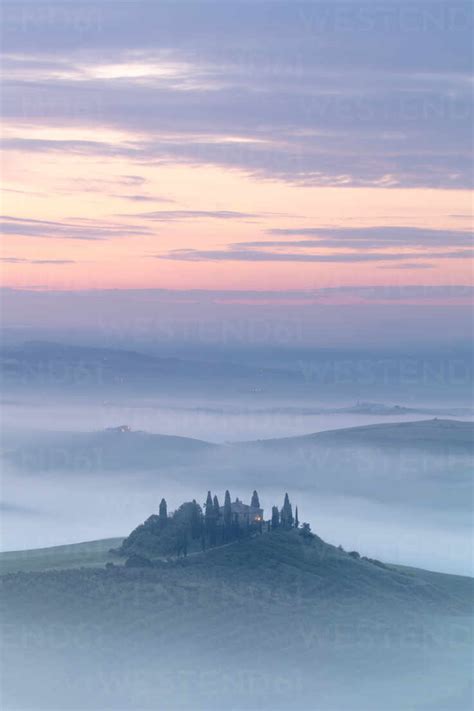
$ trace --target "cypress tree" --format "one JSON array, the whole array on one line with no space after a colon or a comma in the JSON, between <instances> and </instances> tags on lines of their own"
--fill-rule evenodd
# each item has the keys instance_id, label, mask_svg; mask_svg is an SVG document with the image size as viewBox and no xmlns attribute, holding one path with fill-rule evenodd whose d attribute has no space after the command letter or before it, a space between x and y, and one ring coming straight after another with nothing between
<instances>
[{"instance_id":1,"label":"cypress tree","mask_svg":"<svg viewBox=\"0 0 474 711\"><path fill-rule=\"evenodd\" d=\"M160 527L164 527L166 525L167 521L167 505L166 501L163 497L162 499L159 506L159 521Z\"/></svg>"},{"instance_id":2,"label":"cypress tree","mask_svg":"<svg viewBox=\"0 0 474 711\"><path fill-rule=\"evenodd\" d=\"M213 499L214 524L214 537L216 542L219 532L220 534L221 543L224 538L223 526L219 526L219 521L222 515L220 509L220 507L217 495L215 495Z\"/></svg>"},{"instance_id":3,"label":"cypress tree","mask_svg":"<svg viewBox=\"0 0 474 711\"><path fill-rule=\"evenodd\" d=\"M285 494L284 504L281 513L281 523L283 527L288 529L293 526L293 520L292 507L289 498L288 493Z\"/></svg>"},{"instance_id":4,"label":"cypress tree","mask_svg":"<svg viewBox=\"0 0 474 711\"><path fill-rule=\"evenodd\" d=\"M288 524L289 528L292 528L294 524L294 520L292 506L291 502L288 499L288 508L287 506L288 514Z\"/></svg>"},{"instance_id":5,"label":"cypress tree","mask_svg":"<svg viewBox=\"0 0 474 711\"><path fill-rule=\"evenodd\" d=\"M232 521L232 517L231 500L230 494L228 490L227 489L225 493L224 510L224 524L226 525L230 525Z\"/></svg>"},{"instance_id":6,"label":"cypress tree","mask_svg":"<svg viewBox=\"0 0 474 711\"><path fill-rule=\"evenodd\" d=\"M254 490L253 493L251 501L251 507L256 508L260 508L260 504L258 494L256 490Z\"/></svg>"},{"instance_id":7,"label":"cypress tree","mask_svg":"<svg viewBox=\"0 0 474 711\"><path fill-rule=\"evenodd\" d=\"M212 546L215 542L215 520L214 513L212 496L210 491L208 491L207 497L205 505L205 529L210 543Z\"/></svg>"},{"instance_id":8,"label":"cypress tree","mask_svg":"<svg viewBox=\"0 0 474 711\"><path fill-rule=\"evenodd\" d=\"M287 515L288 525L289 528L292 528L294 524L294 520L292 506L290 502L288 500L288 505L287 509L288 513Z\"/></svg>"},{"instance_id":9,"label":"cypress tree","mask_svg":"<svg viewBox=\"0 0 474 711\"><path fill-rule=\"evenodd\" d=\"M273 506L272 508L272 512L271 525L272 529L275 529L279 527L280 519L279 511L277 506Z\"/></svg>"},{"instance_id":10,"label":"cypress tree","mask_svg":"<svg viewBox=\"0 0 474 711\"><path fill-rule=\"evenodd\" d=\"M299 526L298 509L297 505L295 509L295 514L294 527L297 529Z\"/></svg>"},{"instance_id":11,"label":"cypress tree","mask_svg":"<svg viewBox=\"0 0 474 711\"><path fill-rule=\"evenodd\" d=\"M212 498L211 493L212 492L208 491L205 506L205 516L206 522L212 518L213 514L213 502Z\"/></svg>"},{"instance_id":12,"label":"cypress tree","mask_svg":"<svg viewBox=\"0 0 474 711\"><path fill-rule=\"evenodd\" d=\"M223 520L224 530L224 536L225 540L230 540L232 531L232 516L231 499L230 494L227 489L225 493L224 510Z\"/></svg>"},{"instance_id":13,"label":"cypress tree","mask_svg":"<svg viewBox=\"0 0 474 711\"><path fill-rule=\"evenodd\" d=\"M190 522L191 528L191 534L193 541L200 537L201 533L201 525L202 513L200 507L194 498L192 502L191 518Z\"/></svg>"},{"instance_id":14,"label":"cypress tree","mask_svg":"<svg viewBox=\"0 0 474 711\"><path fill-rule=\"evenodd\" d=\"M213 507L214 515L216 519L217 522L220 517L220 508L218 498L216 494L213 499Z\"/></svg>"}]
</instances>

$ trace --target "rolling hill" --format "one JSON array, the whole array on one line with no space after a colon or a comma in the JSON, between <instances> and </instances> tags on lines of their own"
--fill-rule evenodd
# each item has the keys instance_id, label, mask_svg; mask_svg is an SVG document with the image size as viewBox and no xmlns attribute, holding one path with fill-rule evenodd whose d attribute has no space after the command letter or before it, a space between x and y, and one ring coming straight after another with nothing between
<instances>
[{"instance_id":1,"label":"rolling hill","mask_svg":"<svg viewBox=\"0 0 474 711\"><path fill-rule=\"evenodd\" d=\"M473 579L405 568L380 567L353 558L316 537L307 540L294 531L277 531L169 563L156 563L153 568L77 567L77 555L70 546L71 569L64 569L64 550L58 571L5 573L1 578L1 609L6 632L2 663L4 708L34 708L63 709L222 709L284 709L290 704L323 711L331 709L392 710L439 708L444 699L466 696L470 676Z\"/></svg>"},{"instance_id":2,"label":"rolling hill","mask_svg":"<svg viewBox=\"0 0 474 711\"><path fill-rule=\"evenodd\" d=\"M70 345L39 341L31 341L18 346L3 347L0 352L0 376L4 392L11 393L43 393L76 395L80 396L99 397L114 393L146 397L152 393L188 394L192 392L239 393L250 393L264 389L302 388L304 381L303 374L280 369L265 368L230 362L207 362L144 354L131 350Z\"/></svg>"},{"instance_id":3,"label":"rolling hill","mask_svg":"<svg viewBox=\"0 0 474 711\"><path fill-rule=\"evenodd\" d=\"M110 538L73 544L28 550L8 551L0 553L0 574L22 572L42 572L53 570L103 566L108 562L117 562L116 556L110 555L110 549L118 547L122 542L123 538Z\"/></svg>"},{"instance_id":4,"label":"rolling hill","mask_svg":"<svg viewBox=\"0 0 474 711\"><path fill-rule=\"evenodd\" d=\"M468 393L472 390L473 375L471 351L451 349L438 354L413 352L404 354L388 351L375 354L370 350L308 349L289 358L279 359L271 348L262 358L245 359L245 354L237 349L220 354L219 349L204 349L204 360L199 348L195 357L184 358L158 353L144 353L128 349L67 344L45 341L28 341L21 344L3 344L0 350L0 380L6 398L47 396L97 399L120 396L138 398L161 395L184 399L194 395L203 398L231 398L231 404L236 406L257 401L259 407L290 406L310 407L310 412L390 415L415 414L453 415L473 412ZM415 395L420 402L434 403L432 407L390 407L365 402L369 398L412 401ZM337 401L358 400L356 406L322 407L321 401L332 402L335 397ZM453 402L463 403L465 408L440 406L447 398ZM242 362L235 361L236 356L243 358Z\"/></svg>"},{"instance_id":5,"label":"rolling hill","mask_svg":"<svg viewBox=\"0 0 474 711\"><path fill-rule=\"evenodd\" d=\"M146 471L171 465L177 466L194 461L197 456L202 456L215 450L217 445L191 438L146 433L141 431L130 431L126 428L118 427L94 432L41 432L29 433L26 442L22 436L17 434L11 437L10 446L2 452L5 461L17 468L26 471L52 471L57 470L69 473L103 471Z\"/></svg>"},{"instance_id":6,"label":"rolling hill","mask_svg":"<svg viewBox=\"0 0 474 711\"><path fill-rule=\"evenodd\" d=\"M446 448L468 454L474 453L474 423L454 420L433 418L433 419L410 422L399 422L387 423L332 430L294 437L253 441L241 444L245 445L284 449L317 446L345 446L404 447L420 449L426 449L430 451Z\"/></svg>"},{"instance_id":7,"label":"rolling hill","mask_svg":"<svg viewBox=\"0 0 474 711\"><path fill-rule=\"evenodd\" d=\"M295 437L218 445L200 440L116 429L86 433L70 432L29 432L27 440L22 433L4 437L2 457L4 464L14 471L37 475L56 473L62 477L83 477L102 474L108 477L119 474L133 482L140 473L157 483L178 480L182 485L221 488L223 479L234 486L247 488L285 487L291 471L292 486L322 495L364 497L368 500L409 507L421 507L467 515L470 509L473 485L474 423L433 419L406 423L390 423L324 432Z\"/></svg>"},{"instance_id":8,"label":"rolling hill","mask_svg":"<svg viewBox=\"0 0 474 711\"><path fill-rule=\"evenodd\" d=\"M65 469L68 464L84 462L84 468L97 466L107 470L122 469L148 470L172 463L194 463L196 456L216 455L215 462L255 453L280 456L284 454L293 456L306 450L321 450L339 452L345 448L360 448L393 450L414 449L440 455L472 455L474 451L474 422L434 419L420 421L387 423L326 431L300 436L242 442L220 445L191 438L132 431L126 427L116 427L94 432L33 432L28 434L28 442L24 442L21 434L16 433L8 438L12 444L3 450L3 456L7 461L20 469Z\"/></svg>"}]
</instances>

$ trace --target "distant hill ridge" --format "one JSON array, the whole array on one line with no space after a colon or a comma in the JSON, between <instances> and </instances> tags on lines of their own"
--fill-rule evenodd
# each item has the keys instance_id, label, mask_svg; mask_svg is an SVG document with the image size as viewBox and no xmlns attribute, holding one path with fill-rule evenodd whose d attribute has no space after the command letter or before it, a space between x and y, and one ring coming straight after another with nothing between
<instances>
[{"instance_id":1,"label":"distant hill ridge","mask_svg":"<svg viewBox=\"0 0 474 711\"><path fill-rule=\"evenodd\" d=\"M305 449L314 450L324 448L337 454L339 449L352 447L382 449L406 448L433 452L441 452L448 457L449 452L469 457L474 451L474 422L434 419L420 421L387 423L340 429L283 438L257 440L220 444L182 436L158 434L142 431L134 431L125 424L91 432L44 431L32 432L29 436L28 443L21 442L16 449L14 436L8 450L3 450L3 459L21 469L48 469L81 468L88 471L98 467L106 471L131 469L148 470L157 467L186 464L191 466L202 465L207 457L212 468L226 467L234 454L248 458L255 451L275 456L283 452L290 457L294 449L301 453ZM197 463L195 458L198 453L202 456Z\"/></svg>"},{"instance_id":2,"label":"distant hill ridge","mask_svg":"<svg viewBox=\"0 0 474 711\"><path fill-rule=\"evenodd\" d=\"M147 353L115 347L84 346L43 341L34 341L0 347L0 372L3 389L10 394L65 394L83 397L85 389L91 398L134 393L134 397L190 395L226 397L248 396L248 403L263 409L300 403L303 410L331 414L342 413L385 416L410 413L461 415L464 408L405 408L400 405L386 406L366 401L374 399L410 399L417 395L420 402L444 401L448 393L452 401L465 404L472 415L472 405L468 395L473 379L472 364L465 354L460 356L462 378L452 378L453 354L407 354L411 366L410 375L417 376L413 382L408 382L404 370L406 361L397 354L386 353L385 357L367 352L319 349L309 350L301 360L295 355L288 360L275 360L270 356L261 362L243 358L239 363L237 354L216 357L208 352L204 361L199 352L189 359L157 353ZM345 407L315 407L314 403L335 398L339 401L350 399L358 403ZM255 397L264 394L274 402L263 401Z\"/></svg>"},{"instance_id":3,"label":"distant hill ridge","mask_svg":"<svg viewBox=\"0 0 474 711\"><path fill-rule=\"evenodd\" d=\"M210 447L251 445L262 444L266 445L311 442L315 443L332 440L360 441L364 439L371 442L382 442L389 443L396 440L407 443L414 441L419 443L448 438L454 442L472 442L474 438L474 422L435 417L430 419L404 422L391 422L325 430L318 432L286 437L239 441L221 445L204 440L185 436L154 433L143 430L135 430L126 424L116 425L99 430L84 432L73 432L65 430L49 431L38 430L35 434L51 439L64 437L72 441L76 439L85 441L89 438L97 439L123 436L123 440L137 438L160 441L199 443Z\"/></svg>"},{"instance_id":4,"label":"distant hill ridge","mask_svg":"<svg viewBox=\"0 0 474 711\"><path fill-rule=\"evenodd\" d=\"M280 445L310 443L316 444L329 442L394 445L400 444L422 446L429 444L439 444L447 440L454 445L463 444L469 449L473 449L474 441L474 423L450 419L435 418L430 419L406 422L398 422L367 425L329 430L311 434L281 438L243 442L242 444Z\"/></svg>"}]
</instances>

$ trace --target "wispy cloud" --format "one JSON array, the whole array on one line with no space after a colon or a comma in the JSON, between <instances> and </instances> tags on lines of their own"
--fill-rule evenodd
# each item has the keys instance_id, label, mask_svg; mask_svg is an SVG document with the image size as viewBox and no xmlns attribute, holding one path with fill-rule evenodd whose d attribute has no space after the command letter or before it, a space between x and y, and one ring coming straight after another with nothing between
<instances>
[{"instance_id":1,"label":"wispy cloud","mask_svg":"<svg viewBox=\"0 0 474 711\"><path fill-rule=\"evenodd\" d=\"M0 262L4 263L15 264L21 264L44 265L60 265L73 264L77 263L76 260L64 259L33 259L14 257L0 257Z\"/></svg>"},{"instance_id":2,"label":"wispy cloud","mask_svg":"<svg viewBox=\"0 0 474 711\"><path fill-rule=\"evenodd\" d=\"M470 145L472 116L471 88L472 3L456 2L456 22L450 22L445 3L393 0L390 11L376 3L352 2L280 3L195 3L192 12L183 13L180 4L137 2L116 5L108 0L96 0L90 16L86 13L84 30L69 9L48 17L42 2L30 22L20 7L10 3L4 41L4 113L13 122L24 121L81 126L112 126L136 134L136 141L123 142L31 140L8 138L5 147L25 151L68 151L81 154L133 157L150 163L157 160L222 166L307 185L462 188L472 184L472 165L466 147Z\"/></svg>"},{"instance_id":3,"label":"wispy cloud","mask_svg":"<svg viewBox=\"0 0 474 711\"><path fill-rule=\"evenodd\" d=\"M421 259L434 259L438 260L455 259L472 259L474 255L474 249L455 250L435 253L431 252L412 252L408 253L396 252L356 252L321 254L294 252L266 251L254 249L233 248L225 250L213 250L179 249L153 256L158 259L195 262L210 261L268 262L301 262L324 263L352 263L375 262L397 262Z\"/></svg>"},{"instance_id":4,"label":"wispy cloud","mask_svg":"<svg viewBox=\"0 0 474 711\"><path fill-rule=\"evenodd\" d=\"M75 240L106 240L121 237L149 234L149 230L145 227L134 225L113 224L79 218L72 222L62 222L5 216L0 219L0 231L6 235L12 235L41 238L57 238Z\"/></svg>"},{"instance_id":5,"label":"wispy cloud","mask_svg":"<svg viewBox=\"0 0 474 711\"><path fill-rule=\"evenodd\" d=\"M308 228L275 228L267 230L267 234L283 236L299 236L313 239L282 241L263 241L247 243L249 245L260 247L265 245L272 246L326 247L343 248L369 248L385 246L444 247L469 246L473 245L473 236L471 232L456 230L442 230L416 227L396 226L373 226L365 228L339 227L331 228L312 227Z\"/></svg>"},{"instance_id":6,"label":"wispy cloud","mask_svg":"<svg viewBox=\"0 0 474 711\"><path fill-rule=\"evenodd\" d=\"M139 194L110 194L110 197L116 197L124 200L128 200L134 202L167 203L171 203L176 202L172 199L159 196L154 196Z\"/></svg>"},{"instance_id":7,"label":"wispy cloud","mask_svg":"<svg viewBox=\"0 0 474 711\"><path fill-rule=\"evenodd\" d=\"M143 176L131 175L122 175L118 177L116 182L128 186L136 186L136 187L144 185L148 181Z\"/></svg>"},{"instance_id":8,"label":"wispy cloud","mask_svg":"<svg viewBox=\"0 0 474 711\"><path fill-rule=\"evenodd\" d=\"M259 214L225 210L175 210L171 211L156 211L130 215L124 215L130 217L141 218L147 220L159 222L172 222L188 220L214 219L219 220L244 220L258 218Z\"/></svg>"},{"instance_id":9,"label":"wispy cloud","mask_svg":"<svg viewBox=\"0 0 474 711\"><path fill-rule=\"evenodd\" d=\"M400 264L380 265L376 267L379 269L386 269L409 270L416 270L431 269L435 268L435 265L431 263L417 262L419 263L405 262Z\"/></svg>"},{"instance_id":10,"label":"wispy cloud","mask_svg":"<svg viewBox=\"0 0 474 711\"><path fill-rule=\"evenodd\" d=\"M260 240L231 243L224 249L201 250L188 248L172 250L165 254L153 255L157 258L181 261L237 261L260 262L309 262L332 263L385 262L400 262L398 269L428 269L434 267L426 260L471 259L474 253L471 233L465 231L428 229L415 227L376 226L365 228L318 228L274 228L266 231L271 235L294 236L295 239ZM323 249L337 250L330 253L318 251ZM306 239L295 238L304 235Z\"/></svg>"},{"instance_id":11,"label":"wispy cloud","mask_svg":"<svg viewBox=\"0 0 474 711\"><path fill-rule=\"evenodd\" d=\"M59 153L67 152L72 154L86 156L101 156L118 157L137 158L144 157L144 147L139 144L134 145L125 143L119 145L102 141L65 139L38 139L17 137L7 138L3 137L1 143L2 149L38 153L50 152Z\"/></svg>"},{"instance_id":12,"label":"wispy cloud","mask_svg":"<svg viewBox=\"0 0 474 711\"><path fill-rule=\"evenodd\" d=\"M37 197L43 197L47 196L47 193L35 191L23 190L16 189L4 187L2 188L3 192L5 192L17 194L27 195Z\"/></svg>"}]
</instances>

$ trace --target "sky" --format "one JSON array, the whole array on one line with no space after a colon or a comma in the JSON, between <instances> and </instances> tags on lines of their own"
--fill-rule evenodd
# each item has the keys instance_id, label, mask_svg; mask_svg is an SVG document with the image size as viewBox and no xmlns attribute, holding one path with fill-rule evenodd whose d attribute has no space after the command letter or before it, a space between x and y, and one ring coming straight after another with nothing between
<instances>
[{"instance_id":1,"label":"sky","mask_svg":"<svg viewBox=\"0 0 474 711\"><path fill-rule=\"evenodd\" d=\"M95 0L91 2L3 2L3 128L2 285L11 293L141 290L179 291L184 299L196 290L233 300L305 303L323 295L324 303L361 303L371 286L370 302L393 303L394 293L407 304L470 305L472 296L471 98L472 84L472 5L468 2L383 2L187 1L161 2Z\"/></svg>"}]
</instances>

